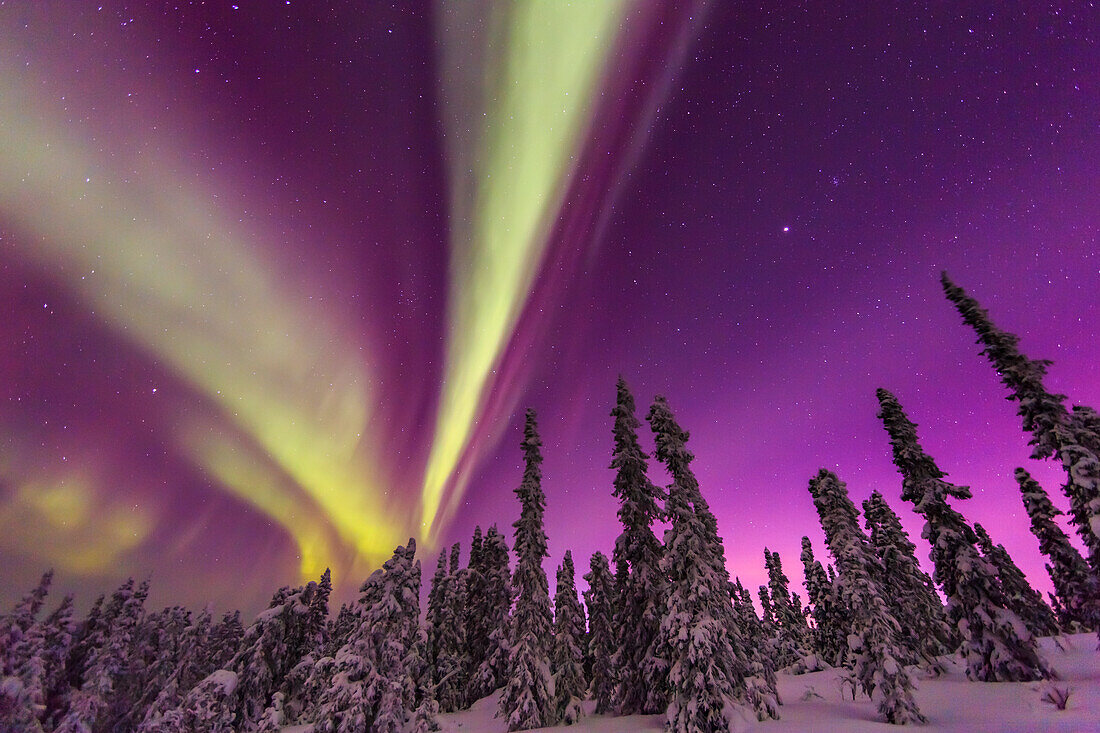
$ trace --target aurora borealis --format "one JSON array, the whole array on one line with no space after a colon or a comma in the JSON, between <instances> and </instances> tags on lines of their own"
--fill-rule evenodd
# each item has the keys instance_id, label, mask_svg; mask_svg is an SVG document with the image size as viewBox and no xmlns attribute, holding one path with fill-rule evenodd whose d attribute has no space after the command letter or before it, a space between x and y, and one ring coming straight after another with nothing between
<instances>
[{"instance_id":1,"label":"aurora borealis","mask_svg":"<svg viewBox=\"0 0 1100 733\"><path fill-rule=\"evenodd\" d=\"M410 533L431 548L468 537L475 524L511 527L523 406L540 411L551 560L609 550L617 531L610 481L610 412L616 374L624 374L641 405L663 393L690 434L701 485L718 518L732 572L754 586L763 578L763 547L779 551L795 579L800 535L821 541L806 482L822 465L838 472L858 501L878 487L916 535L876 412L875 387L891 388L917 421L926 449L976 497L960 509L1006 545L1039 588L1049 587L1011 473L1024 464L1058 497L1059 471L1027 460L1026 438L995 374L938 288L941 269L978 298L1033 358L1052 358L1051 386L1077 402L1100 406L1098 136L1100 51L1087 7L1005 8L993 3L918 10L848 4L801 8L624 0L596 2L240 3L0 3L0 419L0 600L8 604L48 566L86 601L128 575L152 576L154 601L258 608L274 588L332 568L338 585L352 589Z\"/></svg>"}]
</instances>

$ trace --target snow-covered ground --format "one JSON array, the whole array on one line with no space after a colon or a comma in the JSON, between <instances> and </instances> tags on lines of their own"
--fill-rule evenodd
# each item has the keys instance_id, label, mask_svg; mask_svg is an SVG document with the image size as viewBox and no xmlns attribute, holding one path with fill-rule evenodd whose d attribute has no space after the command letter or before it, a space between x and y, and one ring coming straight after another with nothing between
<instances>
[{"instance_id":1,"label":"snow-covered ground","mask_svg":"<svg viewBox=\"0 0 1100 733\"><path fill-rule=\"evenodd\" d=\"M1077 733L1100 732L1100 655L1095 634L1084 634L1041 640L1042 649L1062 679L1052 683L983 683L967 681L962 667L950 663L948 673L936 679L921 679L915 696L929 724L913 728L924 733L1043 733L1050 732ZM783 703L780 721L748 722L743 730L755 733L849 733L898 731L906 728L878 722L874 703L862 697L853 702L849 692L838 685L839 671L831 670L796 676L779 675L779 687ZM502 733L507 729L502 720L495 718L497 694L476 703L469 711L441 716L442 730L447 733ZM664 716L588 717L578 725L551 729L579 733L627 733L635 731L662 731ZM1041 699L1051 687L1071 689L1066 709L1061 711Z\"/></svg>"}]
</instances>

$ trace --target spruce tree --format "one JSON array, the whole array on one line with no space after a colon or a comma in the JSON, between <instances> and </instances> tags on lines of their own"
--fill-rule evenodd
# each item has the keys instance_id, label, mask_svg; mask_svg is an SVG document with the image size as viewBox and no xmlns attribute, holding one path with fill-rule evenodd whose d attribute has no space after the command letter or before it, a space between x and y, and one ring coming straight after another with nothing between
<instances>
[{"instance_id":1,"label":"spruce tree","mask_svg":"<svg viewBox=\"0 0 1100 733\"><path fill-rule=\"evenodd\" d=\"M441 729L438 717L440 711L432 687L431 669L427 656L427 627L422 624L419 629L417 639L409 656L409 670L417 684L416 706L409 729L409 733L435 733Z\"/></svg>"},{"instance_id":2,"label":"spruce tree","mask_svg":"<svg viewBox=\"0 0 1100 733\"><path fill-rule=\"evenodd\" d=\"M227 670L234 673L235 686L232 695L215 699L232 700L235 725L241 729L256 725L272 702L273 696L283 688L288 676L308 652L311 634L311 608L318 585L310 581L306 586L295 588L280 588L273 596L268 609L260 613L244 633L236 653L226 663Z\"/></svg>"},{"instance_id":3,"label":"spruce tree","mask_svg":"<svg viewBox=\"0 0 1100 733\"><path fill-rule=\"evenodd\" d=\"M304 722L312 722L315 733L358 733L365 730L393 733L402 731L413 714L417 691L409 671L424 669L423 652L418 644L421 635L419 619L420 562L415 560L415 542L411 538L406 546L397 548L390 559L363 584L355 613L361 620L330 664L320 665L316 674L329 680L314 709L306 713Z\"/></svg>"},{"instance_id":4,"label":"spruce tree","mask_svg":"<svg viewBox=\"0 0 1100 733\"><path fill-rule=\"evenodd\" d=\"M590 572L583 576L590 588L583 593L588 617L588 643L587 654L590 660L591 678L591 694L595 702L595 714L603 714L613 710L614 679L611 661L615 642L612 601L614 592L614 578L611 573L608 558L601 552L596 551L590 559Z\"/></svg>"},{"instance_id":5,"label":"spruce tree","mask_svg":"<svg viewBox=\"0 0 1100 733\"><path fill-rule=\"evenodd\" d=\"M779 717L778 707L781 703L778 693L774 659L760 619L756 614L749 591L743 587L738 578L730 586L730 594L736 622L729 630L731 647L744 649L748 660L747 673L745 677L745 698L755 711L758 720L775 719Z\"/></svg>"},{"instance_id":6,"label":"spruce tree","mask_svg":"<svg viewBox=\"0 0 1100 733\"><path fill-rule=\"evenodd\" d=\"M52 576L52 571L44 575L36 588L18 604L13 614L0 622L0 627L5 628L7 637L0 663L0 730L33 733L43 730L42 724L47 718L48 696L54 681L62 677L64 664L72 634L72 597L66 596L59 608L42 621L35 620L44 602Z\"/></svg>"},{"instance_id":7,"label":"spruce tree","mask_svg":"<svg viewBox=\"0 0 1100 733\"><path fill-rule=\"evenodd\" d=\"M554 632L551 668L554 684L554 710L556 720L569 726L579 721L584 714L581 705L586 689L583 667L584 654L582 649L585 633L584 613L579 601L575 585L575 570L571 552L566 551L563 561L557 572L554 602Z\"/></svg>"},{"instance_id":8,"label":"spruce tree","mask_svg":"<svg viewBox=\"0 0 1100 733\"><path fill-rule=\"evenodd\" d=\"M962 638L961 652L966 661L968 678L980 681L1017 681L1049 679L1052 673L1039 652L1035 640L1018 616L1009 609L994 568L980 555L976 547L977 537L962 515L948 504L947 498L966 499L972 496L968 487L954 485L944 480L945 474L923 450L918 442L915 425L906 416L896 398L886 390L878 389L877 395L881 408L879 414L890 437L895 463L903 477L902 499L913 503L916 511L927 519L922 535L931 545L935 579L947 600L947 614Z\"/></svg>"},{"instance_id":9,"label":"spruce tree","mask_svg":"<svg viewBox=\"0 0 1100 733\"><path fill-rule=\"evenodd\" d=\"M59 714L67 704L69 693L66 675L66 662L71 651L77 629L77 624L74 619L73 597L67 594L58 607L43 623L43 665L41 683L44 707L39 717L46 729L52 729Z\"/></svg>"},{"instance_id":10,"label":"spruce tree","mask_svg":"<svg viewBox=\"0 0 1100 733\"><path fill-rule=\"evenodd\" d=\"M1062 626L1089 629L1096 628L1096 619L1090 606L1089 582L1089 566L1053 518L1062 512L1053 505L1049 497L1036 480L1024 468L1017 468L1014 475L1020 487L1023 503L1031 521L1031 530L1039 542L1039 550L1050 560L1046 567L1052 582L1061 610Z\"/></svg>"},{"instance_id":11,"label":"spruce tree","mask_svg":"<svg viewBox=\"0 0 1100 733\"><path fill-rule=\"evenodd\" d=\"M621 501L617 514L623 528L614 545L612 560L616 568L617 593L614 623L616 642L611 664L615 681L614 707L622 715L639 713L652 714L663 712L667 706L665 678L667 666L654 652L663 609L662 604L667 591L666 580L659 567L662 551L661 543L653 532L652 523L663 516L657 503L664 495L647 477L647 455L640 447L637 432L640 423L635 414L635 401L624 379L620 376L617 383L616 405L611 412L613 419L613 455L610 467L615 470L614 495Z\"/></svg>"},{"instance_id":12,"label":"spruce tree","mask_svg":"<svg viewBox=\"0 0 1100 733\"><path fill-rule=\"evenodd\" d=\"M354 627L358 622L352 607L345 603L341 607L335 618L330 620L328 631L328 642L324 652L325 656L333 656L338 649L343 646Z\"/></svg>"},{"instance_id":13,"label":"spruce tree","mask_svg":"<svg viewBox=\"0 0 1100 733\"><path fill-rule=\"evenodd\" d=\"M846 621L850 616L841 605L833 584L820 562L815 559L810 538L803 536L802 541L802 552L800 556L804 569L804 581L815 627L812 635L816 652L825 663L834 666L842 666L846 658L847 644Z\"/></svg>"},{"instance_id":14,"label":"spruce tree","mask_svg":"<svg viewBox=\"0 0 1100 733\"><path fill-rule=\"evenodd\" d=\"M473 680L480 666L484 662L489 644L489 634L491 630L486 626L487 616L483 607L486 590L485 586L486 566L484 547L484 540L481 528L476 526L472 540L469 559L466 571L466 602L462 611L463 625L465 629L466 667L464 674L466 681L466 689L464 693L468 703L474 702L477 698L471 696L473 691Z\"/></svg>"},{"instance_id":15,"label":"spruce tree","mask_svg":"<svg viewBox=\"0 0 1100 733\"><path fill-rule=\"evenodd\" d=\"M996 327L978 302L950 280L944 271L941 280L946 296L953 303L966 323L974 329L986 355L999 373L1002 381L1011 391L1010 399L1018 401L1024 429L1032 434L1033 459L1056 457L1067 472L1068 480L1064 490L1071 503L1071 520L1087 548L1094 584L1100 574L1100 422L1091 408L1077 407L1071 415L1064 405L1065 396L1047 391L1043 381L1051 361L1029 359L1018 350L1019 338Z\"/></svg>"},{"instance_id":16,"label":"spruce tree","mask_svg":"<svg viewBox=\"0 0 1100 733\"><path fill-rule=\"evenodd\" d=\"M760 585L758 588L758 596L761 607L761 623L767 638L772 639L776 636L776 621L771 602L770 592L767 585Z\"/></svg>"},{"instance_id":17,"label":"spruce tree","mask_svg":"<svg viewBox=\"0 0 1100 733\"><path fill-rule=\"evenodd\" d=\"M449 568L442 582L441 602L442 606L437 626L435 670L436 698L442 712L454 712L464 707L467 684L466 673L465 637L463 621L465 616L465 577L459 566L460 546L457 542L451 548Z\"/></svg>"},{"instance_id":18,"label":"spruce tree","mask_svg":"<svg viewBox=\"0 0 1100 733\"><path fill-rule=\"evenodd\" d=\"M494 524L485 534L482 553L484 584L482 594L473 600L481 619L487 644L483 657L471 679L468 697L472 702L488 695L505 683L510 652L509 613L511 602L511 576L509 566L509 550L505 540Z\"/></svg>"},{"instance_id":19,"label":"spruce tree","mask_svg":"<svg viewBox=\"0 0 1100 733\"><path fill-rule=\"evenodd\" d=\"M913 683L902 663L899 623L890 613L877 580L882 574L878 560L858 525L858 513L847 492L846 486L832 472L822 469L808 485L826 537L826 543L839 568L839 595L852 615L848 644L848 656L854 680L866 695L878 701L878 711L887 723L902 724L925 720L912 695Z\"/></svg>"},{"instance_id":20,"label":"spruce tree","mask_svg":"<svg viewBox=\"0 0 1100 733\"><path fill-rule=\"evenodd\" d=\"M210 630L209 650L207 662L207 668L212 669L224 668L237 652L244 638L245 631L239 610L225 613L219 623Z\"/></svg>"},{"instance_id":21,"label":"spruce tree","mask_svg":"<svg viewBox=\"0 0 1100 733\"><path fill-rule=\"evenodd\" d=\"M978 545L985 559L993 565L1010 609L1023 620L1032 634L1036 636L1047 636L1057 634L1058 630L1055 616L1040 594L1031 587L1023 573L1013 560L1002 544L994 544L988 533L982 525L975 523L974 529L978 539Z\"/></svg>"},{"instance_id":22,"label":"spruce tree","mask_svg":"<svg viewBox=\"0 0 1100 733\"><path fill-rule=\"evenodd\" d=\"M774 621L775 657L776 667L780 669L802 662L809 653L807 649L809 630L799 604L792 598L789 589L789 580L783 571L780 555L765 548L764 552L766 569L769 577L770 612Z\"/></svg>"},{"instance_id":23,"label":"spruce tree","mask_svg":"<svg viewBox=\"0 0 1100 733\"><path fill-rule=\"evenodd\" d=\"M448 554L445 549L439 555L435 572L432 577L427 602L428 659L433 678L433 684L438 684L443 675L439 672L439 661L442 650L442 641L447 632L449 608L447 596L448 574Z\"/></svg>"},{"instance_id":24,"label":"spruce tree","mask_svg":"<svg viewBox=\"0 0 1100 733\"><path fill-rule=\"evenodd\" d=\"M138 729L139 733L176 733L180 731L191 733L234 733L240 729L234 724L234 710L236 706L237 676L233 671L220 669L213 672L188 692L179 705L154 719L146 719Z\"/></svg>"},{"instance_id":25,"label":"spruce tree","mask_svg":"<svg viewBox=\"0 0 1100 733\"><path fill-rule=\"evenodd\" d=\"M957 644L946 618L942 603L936 594L930 577L920 569L915 553L916 547L909 539L898 517L878 491L873 491L868 499L863 502L865 524L870 536L870 543L881 562L883 574L879 581L881 587L888 590L884 597L894 619L903 620L901 640L909 652L907 662L915 662L919 659L936 666L936 657L953 651Z\"/></svg>"},{"instance_id":26,"label":"spruce tree","mask_svg":"<svg viewBox=\"0 0 1100 733\"><path fill-rule=\"evenodd\" d=\"M329 600L332 591L331 570L327 567L318 584L309 607L309 617L306 629L306 652L320 655L328 644Z\"/></svg>"},{"instance_id":27,"label":"spruce tree","mask_svg":"<svg viewBox=\"0 0 1100 733\"><path fill-rule=\"evenodd\" d=\"M183 632L180 639L180 652L169 675L159 687L152 688L147 692L153 699L140 713L138 730L142 733L146 731L160 730L164 718L179 706L184 696L218 666L211 662L210 647L213 641L213 625L210 611L206 608Z\"/></svg>"},{"instance_id":28,"label":"spruce tree","mask_svg":"<svg viewBox=\"0 0 1100 733\"><path fill-rule=\"evenodd\" d=\"M516 569L512 580L515 603L511 626L511 638L506 685L500 700L500 713L506 719L509 731L543 727L554 722L552 687L549 671L549 645L552 629L548 582L542 563L548 555L543 519L545 496L541 487L541 441L538 435L535 411L528 408L521 447L524 453L525 467L522 480L515 491L521 503L521 516L514 524L515 536Z\"/></svg>"},{"instance_id":29,"label":"spruce tree","mask_svg":"<svg viewBox=\"0 0 1100 733\"><path fill-rule=\"evenodd\" d=\"M83 683L73 695L67 712L56 729L56 733L80 733L103 726L104 720L116 700L118 683L125 673L131 653L131 644L144 612L144 603L148 593L148 584L144 582L136 588L132 577L114 593L104 613L104 622L98 628L94 638L89 641L82 675Z\"/></svg>"},{"instance_id":30,"label":"spruce tree","mask_svg":"<svg viewBox=\"0 0 1100 733\"><path fill-rule=\"evenodd\" d=\"M668 664L669 705L666 715L666 730L676 733L728 730L744 711L747 659L733 647L730 630L737 627L729 594L730 581L716 520L700 492L698 483L689 465L694 458L685 445L689 435L677 424L664 398L657 397L647 416L656 439L656 458L666 466L672 478L665 510L671 526L666 533L661 568L669 582L669 592L658 639L657 651Z\"/></svg>"},{"instance_id":31,"label":"spruce tree","mask_svg":"<svg viewBox=\"0 0 1100 733\"><path fill-rule=\"evenodd\" d=\"M10 655L14 647L31 627L43 605L53 578L53 569L44 573L36 587L20 600L16 605L11 613L0 618L0 672L4 672L12 666Z\"/></svg>"}]
</instances>

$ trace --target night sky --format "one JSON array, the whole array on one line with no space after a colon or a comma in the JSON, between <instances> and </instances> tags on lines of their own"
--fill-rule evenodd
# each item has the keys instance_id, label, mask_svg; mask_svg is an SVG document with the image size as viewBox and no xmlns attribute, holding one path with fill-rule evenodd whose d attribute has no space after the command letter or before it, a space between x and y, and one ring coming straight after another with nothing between
<instances>
[{"instance_id":1,"label":"night sky","mask_svg":"<svg viewBox=\"0 0 1100 733\"><path fill-rule=\"evenodd\" d=\"M764 580L763 547L778 551L800 592L799 539L806 533L825 556L807 481L821 466L836 470L858 503L879 488L928 557L876 415L875 387L892 389L918 426L925 449L975 497L958 508L1004 543L1038 588L1050 588L1011 473L1025 464L1064 509L1061 469L1033 461L1007 392L939 288L941 269L983 303L1030 357L1052 359L1048 387L1100 408L1100 177L1100 53L1096 6L986 3L772 5L613 0L592 3L260 2L77 3L0 1L0 601L8 606L49 566L82 607L129 575L152 578L152 602L258 609L278 586L317 576L330 565L343 599L410 534L419 537L429 569L442 542L467 541L475 524L509 527L516 517L523 407L539 411L551 568L569 548L580 558L611 549L618 530L609 468L615 376L626 377L644 414L654 394L664 394L690 437L702 490L717 516L731 570L753 588Z\"/></svg>"}]
</instances>

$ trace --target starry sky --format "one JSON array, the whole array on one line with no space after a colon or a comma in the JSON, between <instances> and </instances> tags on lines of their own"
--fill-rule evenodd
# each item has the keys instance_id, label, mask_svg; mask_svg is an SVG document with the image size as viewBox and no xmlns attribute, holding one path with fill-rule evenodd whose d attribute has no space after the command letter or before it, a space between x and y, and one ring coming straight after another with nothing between
<instances>
[{"instance_id":1,"label":"starry sky","mask_svg":"<svg viewBox=\"0 0 1100 733\"><path fill-rule=\"evenodd\" d=\"M938 285L941 269L980 300L1033 358L1053 359L1048 385L1078 403L1100 406L1099 103L1096 10L1092 4L935 3L928 7L856 3L690 3L653 0L491 2L40 2L0 1L0 594L7 606L50 565L83 605L130 574L153 580L152 602L260 609L274 588L332 570L344 599L408 535L418 537L430 568L440 546L515 520L523 407L540 413L551 568L565 554L609 553L618 530L609 466L615 376L627 378L643 415L654 394L665 394L690 438L700 484L718 519L731 571L753 587L764 581L763 547L780 552L791 580L800 584L799 539L805 533L825 555L807 483L821 466L836 470L857 502L879 488L916 538L921 523L904 504L873 394L880 385L895 392L949 478L975 490L961 510L1007 547L1038 588L1050 589L1011 472L1025 464L1064 507L1057 467L1032 461L1012 402Z\"/></svg>"}]
</instances>

